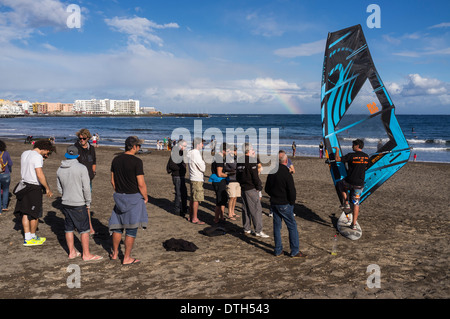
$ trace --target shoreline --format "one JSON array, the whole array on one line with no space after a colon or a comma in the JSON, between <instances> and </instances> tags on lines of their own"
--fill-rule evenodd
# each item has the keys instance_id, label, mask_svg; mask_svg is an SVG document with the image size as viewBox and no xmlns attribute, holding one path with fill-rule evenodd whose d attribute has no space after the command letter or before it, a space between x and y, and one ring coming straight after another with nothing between
<instances>
[{"instance_id":1,"label":"shoreline","mask_svg":"<svg viewBox=\"0 0 450 319\"><path fill-rule=\"evenodd\" d=\"M114 205L110 180L110 167L112 159L120 152L119 148L101 145L97 149L97 175L93 181L92 220L97 235L90 239L90 252L101 256L105 259L95 263L84 262L80 259L68 260L64 231L64 217L58 207L58 194L56 190L56 172L64 156L66 145L56 143L57 151L44 162L44 172L54 196L43 200L43 216L40 220L38 234L48 239L43 246L24 248L21 226L14 218L15 196L11 197L10 210L0 216L0 254L3 258L0 285L0 298L89 299L264 299L270 300L285 299L445 299L450 297L449 264L450 253L448 228L450 224L448 206L450 196L446 190L450 176L450 166L437 163L410 162L362 203L359 221L364 235L357 241L350 241L339 235L337 256L331 256L332 239L336 233L335 225L340 213L337 196L326 164L320 158L290 157L296 169L294 176L297 193L295 208L297 226L300 237L300 250L309 256L305 259L292 259L287 256L273 257L273 220L269 216L269 197L262 191L263 229L271 238L263 239L242 233L242 217L234 221L227 219L222 225L226 231L224 236L210 237L201 234L202 229L213 225L215 201L215 195L211 185L207 181L211 171L208 163L205 175L205 201L200 204L199 218L207 223L203 226L193 224L172 212L174 194L172 180L165 170L169 151L157 151L137 156L143 160L149 199L147 206L149 221L147 230L139 229L133 253L142 263L129 267L107 259L111 243L108 228L108 221ZM32 146L18 142L5 141L14 163L10 191L20 179L20 154ZM166 251L161 243L171 238L180 238L193 243L200 248L195 253ZM367 287L368 267L375 264L381 268L381 288ZM70 289L67 284L71 273L67 271L72 264L81 268L81 289ZM283 224L282 237L285 255L289 252L287 228ZM241 204L238 199L236 213L242 216ZM264 186L267 176L260 175Z\"/></svg>"},{"instance_id":2,"label":"shoreline","mask_svg":"<svg viewBox=\"0 0 450 319\"><path fill-rule=\"evenodd\" d=\"M178 117L197 117L201 118L210 116L210 114L204 113L163 113L159 114L149 113L144 113L142 114L35 114L31 115L23 114L4 114L0 115L0 118L8 118L23 117L27 118L42 117L119 117Z\"/></svg>"},{"instance_id":3,"label":"shoreline","mask_svg":"<svg viewBox=\"0 0 450 319\"><path fill-rule=\"evenodd\" d=\"M436 161L419 161L421 160L414 161L410 159L407 163L420 163L441 164L450 165L450 162ZM325 161L325 158L321 159L317 156L309 155L302 155L298 156L298 155L293 158L304 159L316 159ZM18 138L12 137L0 137L0 139L2 139L5 141L11 141L17 143L23 143L23 140ZM111 144L99 144L102 145L98 147L108 147L121 149L124 147L123 146ZM150 145L146 148L155 151L163 151L170 152L167 150L158 150L155 148L157 147L150 144L143 144L146 145ZM65 145L69 145L74 143L72 142L57 142L57 144ZM287 152L289 158L292 159L292 155L289 155L289 152ZM289 150L289 145L285 148Z\"/></svg>"}]
</instances>

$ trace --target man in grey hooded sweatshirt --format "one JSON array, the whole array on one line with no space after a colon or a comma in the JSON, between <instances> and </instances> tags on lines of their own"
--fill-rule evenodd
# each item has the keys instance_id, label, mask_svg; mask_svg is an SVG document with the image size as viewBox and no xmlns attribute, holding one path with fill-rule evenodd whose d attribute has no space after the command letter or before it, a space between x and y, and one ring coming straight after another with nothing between
<instances>
[{"instance_id":1,"label":"man in grey hooded sweatshirt","mask_svg":"<svg viewBox=\"0 0 450 319\"><path fill-rule=\"evenodd\" d=\"M65 156L67 160L63 160L57 172L57 186L58 190L62 195L62 211L65 216L65 235L69 251L69 259L73 259L82 255L74 248L74 230L77 229L80 234L83 253L81 258L85 261L96 261L102 259L103 257L91 254L89 250L89 235L90 229L88 212L87 210L90 206L91 201L90 180L87 168L77 160L79 154L76 146L71 145L67 149Z\"/></svg>"}]
</instances>

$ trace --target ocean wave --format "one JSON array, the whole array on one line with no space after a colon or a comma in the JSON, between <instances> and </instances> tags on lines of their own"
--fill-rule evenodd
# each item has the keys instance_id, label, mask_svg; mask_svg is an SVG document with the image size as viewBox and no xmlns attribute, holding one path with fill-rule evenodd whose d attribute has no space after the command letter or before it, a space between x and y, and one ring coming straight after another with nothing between
<instances>
[{"instance_id":1,"label":"ocean wave","mask_svg":"<svg viewBox=\"0 0 450 319\"><path fill-rule=\"evenodd\" d=\"M442 147L412 147L413 150L418 151L434 152L449 151L450 151L450 148Z\"/></svg>"},{"instance_id":2,"label":"ocean wave","mask_svg":"<svg viewBox=\"0 0 450 319\"><path fill-rule=\"evenodd\" d=\"M412 144L450 144L450 142L449 140L441 139L407 139L408 142Z\"/></svg>"}]
</instances>

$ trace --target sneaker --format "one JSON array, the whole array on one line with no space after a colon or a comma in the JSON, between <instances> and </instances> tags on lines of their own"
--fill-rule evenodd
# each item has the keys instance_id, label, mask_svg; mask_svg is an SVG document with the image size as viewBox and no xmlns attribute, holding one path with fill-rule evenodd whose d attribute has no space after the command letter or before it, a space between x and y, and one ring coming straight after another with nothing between
<instances>
[{"instance_id":1,"label":"sneaker","mask_svg":"<svg viewBox=\"0 0 450 319\"><path fill-rule=\"evenodd\" d=\"M247 234L252 234L255 233L251 230L244 230L244 233Z\"/></svg>"},{"instance_id":2,"label":"sneaker","mask_svg":"<svg viewBox=\"0 0 450 319\"><path fill-rule=\"evenodd\" d=\"M36 236L34 239L39 242L45 243L44 242L46 241L46 237L42 237Z\"/></svg>"},{"instance_id":3,"label":"sneaker","mask_svg":"<svg viewBox=\"0 0 450 319\"><path fill-rule=\"evenodd\" d=\"M256 233L254 234L258 237L265 238L269 238L269 235L266 234L261 231L262 232Z\"/></svg>"},{"instance_id":4,"label":"sneaker","mask_svg":"<svg viewBox=\"0 0 450 319\"><path fill-rule=\"evenodd\" d=\"M356 224L350 224L349 227L353 230L357 230L357 228Z\"/></svg>"},{"instance_id":5,"label":"sneaker","mask_svg":"<svg viewBox=\"0 0 450 319\"><path fill-rule=\"evenodd\" d=\"M24 240L24 244L22 245L27 246L34 246L41 245L43 244L45 240L41 240L43 239L41 237L40 240L35 239L37 238L33 238L29 240Z\"/></svg>"}]
</instances>

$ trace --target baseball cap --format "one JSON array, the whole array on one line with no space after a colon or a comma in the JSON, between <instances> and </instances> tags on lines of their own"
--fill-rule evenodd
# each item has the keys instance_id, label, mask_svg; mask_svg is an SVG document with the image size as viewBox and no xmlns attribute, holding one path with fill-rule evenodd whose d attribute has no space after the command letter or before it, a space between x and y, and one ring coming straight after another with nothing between
<instances>
[{"instance_id":1,"label":"baseball cap","mask_svg":"<svg viewBox=\"0 0 450 319\"><path fill-rule=\"evenodd\" d=\"M68 146L66 151L65 156L68 159L74 159L78 158L79 154L78 152L78 148L76 147L77 146L72 145Z\"/></svg>"},{"instance_id":2,"label":"baseball cap","mask_svg":"<svg viewBox=\"0 0 450 319\"><path fill-rule=\"evenodd\" d=\"M136 136L130 136L126 139L125 144L127 146L133 147L135 145L140 145L144 144L144 140L142 139L140 139Z\"/></svg>"}]
</instances>

